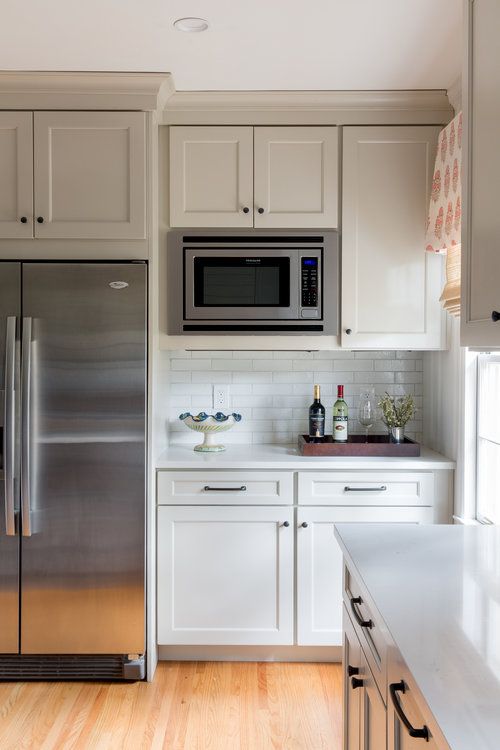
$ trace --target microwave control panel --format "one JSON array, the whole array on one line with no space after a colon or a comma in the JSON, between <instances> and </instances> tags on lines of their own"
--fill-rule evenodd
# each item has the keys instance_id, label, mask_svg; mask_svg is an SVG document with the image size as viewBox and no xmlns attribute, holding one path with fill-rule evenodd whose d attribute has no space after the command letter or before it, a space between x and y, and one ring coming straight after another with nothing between
<instances>
[{"instance_id":1,"label":"microwave control panel","mask_svg":"<svg viewBox=\"0 0 500 750\"><path fill-rule=\"evenodd\" d=\"M319 317L319 258L302 256L301 259L301 318L315 318Z\"/></svg>"}]
</instances>

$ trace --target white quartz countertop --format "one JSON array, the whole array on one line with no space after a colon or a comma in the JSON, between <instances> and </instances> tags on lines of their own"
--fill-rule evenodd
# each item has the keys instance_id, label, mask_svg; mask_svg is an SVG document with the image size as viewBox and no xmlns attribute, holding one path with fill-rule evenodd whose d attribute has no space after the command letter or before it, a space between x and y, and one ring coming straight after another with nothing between
<instances>
[{"instance_id":1,"label":"white quartz countertop","mask_svg":"<svg viewBox=\"0 0 500 750\"><path fill-rule=\"evenodd\" d=\"M425 526L378 524L338 524L335 532L350 567L364 584L452 750L500 750L500 527L484 526Z\"/></svg>"},{"instance_id":2,"label":"white quartz countertop","mask_svg":"<svg viewBox=\"0 0 500 750\"><path fill-rule=\"evenodd\" d=\"M329 470L333 469L342 470L358 469L375 470L381 469L402 470L423 470L454 469L456 463L429 449L422 447L420 457L399 457L393 458L371 457L321 457L301 456L294 445L228 445L226 451L212 454L194 452L192 445L180 444L182 445L172 445L160 455L156 463L157 469L236 469Z\"/></svg>"}]
</instances>

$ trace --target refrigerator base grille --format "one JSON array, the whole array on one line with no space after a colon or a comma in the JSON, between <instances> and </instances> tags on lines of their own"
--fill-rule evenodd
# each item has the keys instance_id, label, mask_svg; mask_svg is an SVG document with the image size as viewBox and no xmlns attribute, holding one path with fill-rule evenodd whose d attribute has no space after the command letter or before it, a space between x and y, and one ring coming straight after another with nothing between
<instances>
[{"instance_id":1,"label":"refrigerator base grille","mask_svg":"<svg viewBox=\"0 0 500 750\"><path fill-rule=\"evenodd\" d=\"M145 676L144 656L131 660L122 655L24 655L0 654L0 681L12 681L79 680L142 680Z\"/></svg>"}]
</instances>

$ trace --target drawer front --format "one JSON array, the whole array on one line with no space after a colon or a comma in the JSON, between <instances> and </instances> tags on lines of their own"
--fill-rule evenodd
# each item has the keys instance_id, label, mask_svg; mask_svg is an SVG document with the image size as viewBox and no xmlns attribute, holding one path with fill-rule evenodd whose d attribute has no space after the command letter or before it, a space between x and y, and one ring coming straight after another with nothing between
<instances>
[{"instance_id":1,"label":"drawer front","mask_svg":"<svg viewBox=\"0 0 500 750\"><path fill-rule=\"evenodd\" d=\"M387 660L387 640L384 630L383 624L379 622L367 603L359 585L346 566L344 572L344 601L366 657L366 658L381 694L385 700L386 692Z\"/></svg>"},{"instance_id":2,"label":"drawer front","mask_svg":"<svg viewBox=\"0 0 500 750\"><path fill-rule=\"evenodd\" d=\"M298 504L311 505L410 506L432 506L434 501L434 477L433 473L407 472L332 472L300 472L298 476Z\"/></svg>"},{"instance_id":3,"label":"drawer front","mask_svg":"<svg viewBox=\"0 0 500 750\"><path fill-rule=\"evenodd\" d=\"M449 750L449 746L444 737L404 661L396 646L390 649L387 671L388 689L387 706L388 750L445 750ZM417 737L412 734L411 730L416 730Z\"/></svg>"},{"instance_id":4,"label":"drawer front","mask_svg":"<svg viewBox=\"0 0 500 750\"><path fill-rule=\"evenodd\" d=\"M293 472L197 471L185 472L165 471L157 471L157 504L163 505L292 505L294 501L293 496Z\"/></svg>"}]
</instances>

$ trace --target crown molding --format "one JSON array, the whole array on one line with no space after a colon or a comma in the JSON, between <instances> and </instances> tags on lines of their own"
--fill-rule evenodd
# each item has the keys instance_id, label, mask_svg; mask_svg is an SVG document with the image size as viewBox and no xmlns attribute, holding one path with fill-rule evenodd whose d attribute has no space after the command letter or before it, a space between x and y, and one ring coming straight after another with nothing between
<instances>
[{"instance_id":1,"label":"crown molding","mask_svg":"<svg viewBox=\"0 0 500 750\"><path fill-rule=\"evenodd\" d=\"M173 92L160 116L160 124L293 124L297 123L314 124L446 124L454 114L445 90L416 90L412 91L249 91Z\"/></svg>"},{"instance_id":2,"label":"crown molding","mask_svg":"<svg viewBox=\"0 0 500 750\"><path fill-rule=\"evenodd\" d=\"M0 71L0 109L50 109L135 110L146 111L163 110L175 89L171 75L167 73L124 73L102 72L56 72Z\"/></svg>"}]
</instances>

